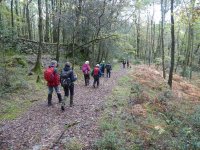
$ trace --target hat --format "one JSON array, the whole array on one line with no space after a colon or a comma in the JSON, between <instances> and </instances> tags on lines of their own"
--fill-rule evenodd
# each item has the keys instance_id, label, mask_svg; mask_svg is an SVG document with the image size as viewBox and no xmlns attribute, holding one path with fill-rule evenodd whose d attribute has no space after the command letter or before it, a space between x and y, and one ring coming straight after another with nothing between
<instances>
[{"instance_id":1,"label":"hat","mask_svg":"<svg viewBox=\"0 0 200 150\"><path fill-rule=\"evenodd\" d=\"M99 67L99 64L97 64L96 67Z\"/></svg>"},{"instance_id":2,"label":"hat","mask_svg":"<svg viewBox=\"0 0 200 150\"><path fill-rule=\"evenodd\" d=\"M89 64L89 61L85 61L85 64Z\"/></svg>"},{"instance_id":3,"label":"hat","mask_svg":"<svg viewBox=\"0 0 200 150\"><path fill-rule=\"evenodd\" d=\"M70 62L66 62L65 66L70 67Z\"/></svg>"},{"instance_id":4,"label":"hat","mask_svg":"<svg viewBox=\"0 0 200 150\"><path fill-rule=\"evenodd\" d=\"M52 60L50 64L51 67L53 67L57 65L57 61L56 60Z\"/></svg>"}]
</instances>

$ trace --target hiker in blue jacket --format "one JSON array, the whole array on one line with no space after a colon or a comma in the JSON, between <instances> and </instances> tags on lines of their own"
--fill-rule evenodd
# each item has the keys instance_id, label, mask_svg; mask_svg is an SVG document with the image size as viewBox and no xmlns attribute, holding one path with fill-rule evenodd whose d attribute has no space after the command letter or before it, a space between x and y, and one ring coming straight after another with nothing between
<instances>
[{"instance_id":1,"label":"hiker in blue jacket","mask_svg":"<svg viewBox=\"0 0 200 150\"><path fill-rule=\"evenodd\" d=\"M105 61L102 61L102 63L100 63L100 67L101 75L104 76L105 65Z\"/></svg>"}]
</instances>

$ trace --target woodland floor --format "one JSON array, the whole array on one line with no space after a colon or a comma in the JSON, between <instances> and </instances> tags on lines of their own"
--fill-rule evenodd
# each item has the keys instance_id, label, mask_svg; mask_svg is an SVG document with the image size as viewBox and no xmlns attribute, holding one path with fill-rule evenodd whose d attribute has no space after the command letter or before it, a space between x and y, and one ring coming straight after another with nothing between
<instances>
[{"instance_id":1,"label":"woodland floor","mask_svg":"<svg viewBox=\"0 0 200 150\"><path fill-rule=\"evenodd\" d=\"M11 149L15 150L32 149L36 150L40 149L64 149L64 143L66 144L71 138L75 138L81 142L84 146L84 149L93 149L92 147L96 140L100 136L100 132L98 130L98 119L101 114L101 112L104 108L106 98L111 92L117 83L118 78L119 78L127 73L126 69L124 70L120 69L112 72L111 78L101 78L99 88L93 88L91 84L93 80L92 77L90 81L90 86L86 87L83 81L79 81L75 83L75 91L74 102L75 106L69 108L69 101L66 106L66 110L63 112L61 112L59 103L55 93L53 95L53 107L47 107L47 101L39 101L34 105L25 113L18 118L12 121L5 121L1 122L0 135L0 149Z\"/></svg>"}]
</instances>

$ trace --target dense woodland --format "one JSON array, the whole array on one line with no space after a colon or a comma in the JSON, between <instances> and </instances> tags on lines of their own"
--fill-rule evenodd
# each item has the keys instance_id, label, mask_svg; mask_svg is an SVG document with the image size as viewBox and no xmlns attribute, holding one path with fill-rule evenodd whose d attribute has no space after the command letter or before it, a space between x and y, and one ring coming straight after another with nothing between
<instances>
[{"instance_id":1,"label":"dense woodland","mask_svg":"<svg viewBox=\"0 0 200 150\"><path fill-rule=\"evenodd\" d=\"M95 1L79 0L75 1L59 0L47 0L43 1L27 0L11 0L9 1L1 1L0 21L1 25L1 44L4 51L10 49L16 51L20 51L20 42L17 42L17 39L29 40L38 42L37 59L34 70L37 71L41 69L41 55L45 52L41 46L45 43L53 43L57 45L54 51L55 58L59 61L61 50L68 51L67 56L73 58L73 64L79 61L80 58L91 60L94 64L103 60L109 60L113 58L126 58L131 56L138 60L142 60L149 65L155 63L162 66L163 70L163 77L166 78L166 68L170 68L169 84L171 85L172 72L181 69L181 75L192 78L192 70L198 70L200 62L199 41L199 19L200 10L198 0L183 1L179 0L175 1L161 0L162 1L152 0L135 1L127 0L111 0ZM68 45L64 50L59 47L63 44ZM157 14L161 14L161 18L157 18Z\"/></svg>"},{"instance_id":2,"label":"dense woodland","mask_svg":"<svg viewBox=\"0 0 200 150\"><path fill-rule=\"evenodd\" d=\"M124 59L130 61L134 69L136 64L144 64L145 66L154 67L162 72L162 77L168 84L171 89L173 85L174 74L179 75L188 81L197 83L195 79L199 75L200 69L200 0L0 0L0 96L4 99L10 99L9 95L20 89L30 89L29 83L37 87L34 89L41 88L34 81L41 83L43 69L48 63L44 64L44 59L50 60L55 58L61 65L68 61L72 62L72 68L80 67L87 59L92 66L103 61L114 63L120 63ZM176 143L175 146L164 148L181 149L195 149L200 147L199 136L195 135L189 135L190 129L198 133L199 129L199 119L194 126L187 128L187 136ZM169 122L171 137L184 137L182 134L176 134L171 123L177 124L173 119ZM136 92L144 94L137 85L134 85ZM166 108L165 112L170 111L175 112L175 110ZM150 145L146 144L144 149L153 145L150 141ZM162 149L159 144L153 148ZM4 102L0 100L0 104L5 107ZM113 138L114 134L104 136ZM149 74L144 72L139 68L140 73ZM165 117L173 118L171 114ZM124 147L119 144L114 149L118 147ZM180 144L184 147L175 147ZM33 77L27 75L37 75ZM48 55L50 59L45 58ZM128 91L133 89L129 87ZM197 112L197 118L200 118ZM183 122L181 125L186 126ZM172 138L167 135L168 139ZM179 116L174 116L179 119Z\"/></svg>"}]
</instances>

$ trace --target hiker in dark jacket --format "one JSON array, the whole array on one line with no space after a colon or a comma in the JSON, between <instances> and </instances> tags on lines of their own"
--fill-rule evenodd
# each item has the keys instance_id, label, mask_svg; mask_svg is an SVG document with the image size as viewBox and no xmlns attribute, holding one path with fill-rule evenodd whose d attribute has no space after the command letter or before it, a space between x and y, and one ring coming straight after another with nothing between
<instances>
[{"instance_id":1,"label":"hiker in dark jacket","mask_svg":"<svg viewBox=\"0 0 200 150\"><path fill-rule=\"evenodd\" d=\"M106 63L105 69L106 67L107 77L108 78L110 78L111 74L112 67L109 61L107 65Z\"/></svg>"},{"instance_id":2,"label":"hiker in dark jacket","mask_svg":"<svg viewBox=\"0 0 200 150\"><path fill-rule=\"evenodd\" d=\"M60 77L57 71L57 61L53 60L52 60L49 66L45 71L44 73L44 77L47 82L48 90L48 106L52 106L52 96L53 90L54 88L57 94L58 100L59 98L59 104L62 101L61 92L59 87L60 83Z\"/></svg>"},{"instance_id":3,"label":"hiker in dark jacket","mask_svg":"<svg viewBox=\"0 0 200 150\"><path fill-rule=\"evenodd\" d=\"M101 76L101 72L99 66L99 64L97 64L92 71L91 74L92 75L94 79L93 86L95 89L95 85L97 82L97 87L99 87L99 79Z\"/></svg>"},{"instance_id":4,"label":"hiker in dark jacket","mask_svg":"<svg viewBox=\"0 0 200 150\"><path fill-rule=\"evenodd\" d=\"M126 63L125 59L123 59L122 64L123 64L123 68L125 68Z\"/></svg>"},{"instance_id":5,"label":"hiker in dark jacket","mask_svg":"<svg viewBox=\"0 0 200 150\"><path fill-rule=\"evenodd\" d=\"M63 87L65 95L64 96L63 101L62 99L61 110L64 111L65 109L65 104L70 94L70 107L74 106L73 105L73 101L74 89L74 81L78 80L77 79L77 76L73 74L75 73L73 71L70 67L70 63L68 61L65 65L65 66L62 71L60 77L61 75L61 84Z\"/></svg>"},{"instance_id":6,"label":"hiker in dark jacket","mask_svg":"<svg viewBox=\"0 0 200 150\"><path fill-rule=\"evenodd\" d=\"M127 68L129 68L129 60L127 60Z\"/></svg>"}]
</instances>

